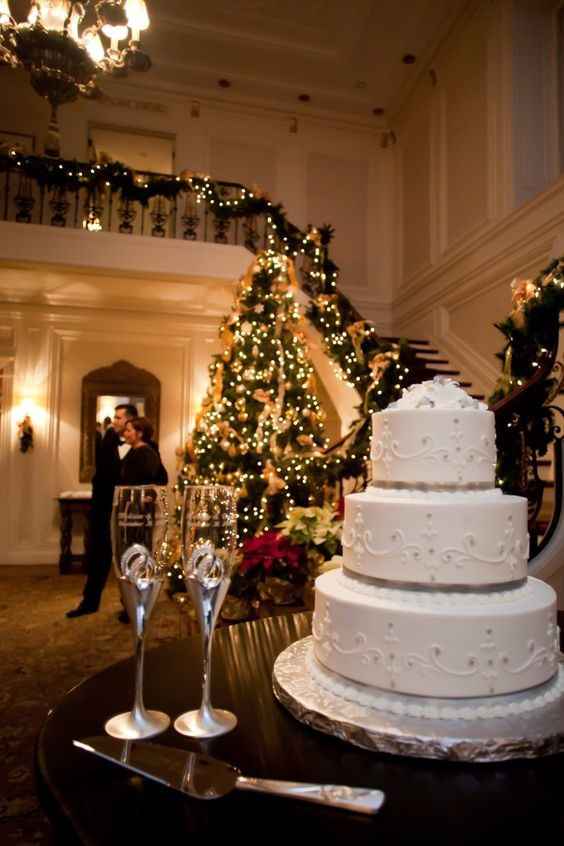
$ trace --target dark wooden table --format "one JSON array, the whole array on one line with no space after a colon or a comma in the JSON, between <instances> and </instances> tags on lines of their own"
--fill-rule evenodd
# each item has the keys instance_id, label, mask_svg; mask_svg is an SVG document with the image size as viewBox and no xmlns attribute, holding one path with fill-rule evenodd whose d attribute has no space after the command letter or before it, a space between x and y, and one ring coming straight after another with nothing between
<instances>
[{"instance_id":1,"label":"dark wooden table","mask_svg":"<svg viewBox=\"0 0 564 846\"><path fill-rule=\"evenodd\" d=\"M78 497L58 497L60 512L60 544L59 573L64 574L72 572L75 564L79 565L80 571L85 572L87 568L86 563L87 559L86 552L88 544L89 524L89 518L91 507L91 496ZM72 549L73 533L73 525L75 517L82 521L84 548L84 553L73 553Z\"/></svg>"},{"instance_id":2,"label":"dark wooden table","mask_svg":"<svg viewBox=\"0 0 564 846\"><path fill-rule=\"evenodd\" d=\"M317 732L295 721L274 699L271 689L271 671L274 659L288 644L310 633L310 614L299 614L232 626L218 630L214 650L213 703L233 710L240 717L237 729L225 737L199 744L170 731L154 741L183 748L201 750L239 766L244 774L284 779L367 785L384 789L388 801L377 817L369 818L297 802L235 791L221 800L199 803L78 751L71 740L101 733L106 718L130 707L132 701L133 661L120 662L70 691L48 717L36 745L36 769L40 799L57 827L58 843L79 843L97 846L189 843L190 836L205 835L198 843L244 844L268 843L362 844L432 843L453 846L464 843L499 844L511 838L521 844L525 832L548 833L553 844L564 834L564 756L496 764L464 764L393 757L366 751ZM146 705L164 709L172 717L200 703L199 638L190 638L148 652L146 662Z\"/></svg>"}]
</instances>

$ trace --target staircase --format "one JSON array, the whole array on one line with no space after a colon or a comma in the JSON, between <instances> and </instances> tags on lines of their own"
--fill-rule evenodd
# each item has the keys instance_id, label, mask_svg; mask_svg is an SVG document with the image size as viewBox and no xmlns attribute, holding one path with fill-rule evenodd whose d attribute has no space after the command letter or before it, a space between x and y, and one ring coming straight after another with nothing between
<instances>
[{"instance_id":1,"label":"staircase","mask_svg":"<svg viewBox=\"0 0 564 846\"><path fill-rule=\"evenodd\" d=\"M467 391L472 397L481 401L485 401L485 395L471 392L472 383L461 379L461 372L453 368L448 359L443 356L438 349L434 348L428 340L407 338L407 342L416 355L417 381L423 381L432 379L437 375L447 376L457 381L459 385ZM400 338L396 336L380 336L382 340L392 343L400 343Z\"/></svg>"}]
</instances>

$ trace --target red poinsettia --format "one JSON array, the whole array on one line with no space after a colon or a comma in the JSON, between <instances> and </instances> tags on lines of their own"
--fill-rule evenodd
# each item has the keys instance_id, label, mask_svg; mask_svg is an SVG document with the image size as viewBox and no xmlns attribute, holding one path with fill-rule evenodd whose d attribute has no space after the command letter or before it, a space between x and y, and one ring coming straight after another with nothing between
<instances>
[{"instance_id":1,"label":"red poinsettia","mask_svg":"<svg viewBox=\"0 0 564 846\"><path fill-rule=\"evenodd\" d=\"M240 574L244 574L261 565L265 573L270 574L277 563L295 570L299 569L301 565L301 547L291 544L289 540L276 531L272 530L244 541L243 548L243 559L239 569Z\"/></svg>"}]
</instances>

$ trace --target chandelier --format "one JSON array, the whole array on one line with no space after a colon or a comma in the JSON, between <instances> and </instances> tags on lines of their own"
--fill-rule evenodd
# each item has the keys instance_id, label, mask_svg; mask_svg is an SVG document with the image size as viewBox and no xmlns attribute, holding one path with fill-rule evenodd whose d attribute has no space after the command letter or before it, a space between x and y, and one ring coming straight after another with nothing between
<instances>
[{"instance_id":1,"label":"chandelier","mask_svg":"<svg viewBox=\"0 0 564 846\"><path fill-rule=\"evenodd\" d=\"M8 0L0 0L0 63L29 71L31 85L40 96L48 100L51 106L51 117L44 152L52 156L60 156L60 141L57 114L59 105L76 100L78 96L95 97L101 94L96 78L100 72L124 77L130 71L147 71L151 65L150 57L141 49L140 33L149 27L149 19L145 0L86 0L82 3L69 0L32 0L26 22L17 22L12 16Z\"/></svg>"}]
</instances>

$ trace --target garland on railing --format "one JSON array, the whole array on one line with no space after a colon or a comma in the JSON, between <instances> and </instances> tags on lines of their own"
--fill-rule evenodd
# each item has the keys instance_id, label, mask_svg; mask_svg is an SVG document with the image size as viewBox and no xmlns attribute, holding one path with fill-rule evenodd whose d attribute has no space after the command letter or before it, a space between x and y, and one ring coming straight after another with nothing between
<instances>
[{"instance_id":1,"label":"garland on railing","mask_svg":"<svg viewBox=\"0 0 564 846\"><path fill-rule=\"evenodd\" d=\"M489 400L491 406L508 396L531 379L558 342L558 327L560 311L564 308L564 257L555 260L534 279L515 279L512 284L512 310L506 319L495 325L507 339L504 348L497 356L502 362L503 371ZM555 437L553 412L547 405L552 399L561 382L549 373L532 388L526 399L530 414L522 415L520 426L516 428L510 419L497 434L498 462L498 482L506 492L517 491L520 486L520 473L522 446L520 431L524 432L527 448L542 457Z\"/></svg>"}]
</instances>

